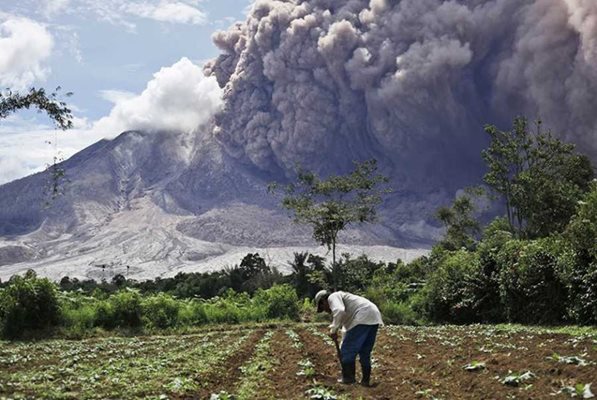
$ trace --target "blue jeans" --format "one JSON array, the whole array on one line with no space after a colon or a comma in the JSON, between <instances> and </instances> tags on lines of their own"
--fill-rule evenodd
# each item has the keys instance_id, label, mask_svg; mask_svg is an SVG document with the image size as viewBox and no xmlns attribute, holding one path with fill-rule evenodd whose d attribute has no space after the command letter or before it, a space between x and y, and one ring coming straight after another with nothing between
<instances>
[{"instance_id":1,"label":"blue jeans","mask_svg":"<svg viewBox=\"0 0 597 400\"><path fill-rule=\"evenodd\" d=\"M363 367L371 367L371 353L374 346L379 325L357 325L345 333L341 348L341 353L342 363L354 363L358 353L360 362Z\"/></svg>"}]
</instances>

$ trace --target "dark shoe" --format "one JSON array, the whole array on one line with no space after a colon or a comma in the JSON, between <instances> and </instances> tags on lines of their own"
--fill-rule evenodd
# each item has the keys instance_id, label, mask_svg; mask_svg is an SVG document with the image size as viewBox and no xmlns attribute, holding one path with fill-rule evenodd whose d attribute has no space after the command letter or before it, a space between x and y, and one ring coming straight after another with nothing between
<instances>
[{"instance_id":1,"label":"dark shoe","mask_svg":"<svg viewBox=\"0 0 597 400\"><path fill-rule=\"evenodd\" d=\"M343 363L342 366L342 378L338 380L339 383L346 384L352 384L356 382L355 377L355 363L353 362L351 363Z\"/></svg>"},{"instance_id":2,"label":"dark shoe","mask_svg":"<svg viewBox=\"0 0 597 400\"><path fill-rule=\"evenodd\" d=\"M366 387L370 387L372 386L370 382L371 372L372 369L371 366L362 366L362 376L361 385Z\"/></svg>"}]
</instances>

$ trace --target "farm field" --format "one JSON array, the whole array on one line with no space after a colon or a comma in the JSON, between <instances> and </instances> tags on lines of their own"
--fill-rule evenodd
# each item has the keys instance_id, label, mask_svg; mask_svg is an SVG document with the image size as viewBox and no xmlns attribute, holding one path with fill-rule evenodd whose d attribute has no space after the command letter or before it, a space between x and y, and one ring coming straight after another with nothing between
<instances>
[{"instance_id":1,"label":"farm field","mask_svg":"<svg viewBox=\"0 0 597 400\"><path fill-rule=\"evenodd\" d=\"M68 399L304 399L543 399L590 398L593 382L597 393L597 333L590 329L570 332L507 326L455 326L421 327L387 326L380 331L374 355L373 389L356 385L346 386L335 383L339 370L334 346L322 325L282 324L256 327L234 327L185 335L96 338L78 341L50 340L35 342L0 342L0 399L31 399L35 398Z\"/></svg>"}]
</instances>

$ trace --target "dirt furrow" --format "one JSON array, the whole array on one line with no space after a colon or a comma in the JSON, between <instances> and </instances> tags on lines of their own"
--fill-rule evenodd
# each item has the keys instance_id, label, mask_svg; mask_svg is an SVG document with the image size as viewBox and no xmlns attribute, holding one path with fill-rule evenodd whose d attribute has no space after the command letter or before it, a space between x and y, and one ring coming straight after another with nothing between
<instances>
[{"instance_id":1,"label":"dirt furrow","mask_svg":"<svg viewBox=\"0 0 597 400\"><path fill-rule=\"evenodd\" d=\"M225 362L221 363L213 368L207 375L200 377L200 382L201 388L192 396L183 398L190 399L205 400L210 398L211 394L218 393L223 390L229 390L235 382L237 382L241 374L240 368L252 355L254 351L256 343L264 336L264 330L257 330L250 334L237 351L230 355Z\"/></svg>"},{"instance_id":2,"label":"dirt furrow","mask_svg":"<svg viewBox=\"0 0 597 400\"><path fill-rule=\"evenodd\" d=\"M304 345L299 348L290 338L284 330L278 330L272 339L270 353L275 360L274 366L264 381L261 389L255 398L258 399L296 399L303 398L305 392L309 387L310 379L304 376L297 375L300 369L298 363L306 358L303 353Z\"/></svg>"}]
</instances>

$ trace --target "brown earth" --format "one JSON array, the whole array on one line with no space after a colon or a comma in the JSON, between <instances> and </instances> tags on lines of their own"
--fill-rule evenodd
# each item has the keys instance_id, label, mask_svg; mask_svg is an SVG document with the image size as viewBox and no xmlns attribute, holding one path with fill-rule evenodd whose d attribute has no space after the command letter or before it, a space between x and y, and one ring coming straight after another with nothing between
<instances>
[{"instance_id":1,"label":"brown earth","mask_svg":"<svg viewBox=\"0 0 597 400\"><path fill-rule=\"evenodd\" d=\"M268 375L268 379L262 384L262 388L255 399L294 399L303 398L305 392L309 386L309 379L303 376L296 375L300 371L299 362L305 358L303 353L304 348L300 348L293 347L293 342L284 330L278 330L272 338L270 352L275 357L274 366Z\"/></svg>"},{"instance_id":2,"label":"brown earth","mask_svg":"<svg viewBox=\"0 0 597 400\"><path fill-rule=\"evenodd\" d=\"M467 328L451 327L435 332L434 328L408 329L395 328L380 330L373 356L375 360L373 375L374 387L366 388L359 385L343 385L335 382L341 372L334 348L304 328L297 330L305 347L305 355L314 362L317 373L313 384L327 387L334 393L353 399L553 399L570 399L570 395L556 394L563 386L592 383L597 387L597 364L583 366L569 365L548 359L555 353L564 356L579 356L590 362L597 362L597 342L592 338L575 339L570 335L547 333L512 333L488 330L479 327ZM289 382L295 381L293 364L297 356L288 354L280 357L293 360L286 368L271 376L272 381L264 385L281 387L278 399L305 398L305 384L298 384L289 390ZM511 371L519 373L530 371L537 377L515 387L508 386L501 382ZM472 361L485 362L486 368L479 371L466 371L463 367ZM357 379L361 369L357 362Z\"/></svg>"},{"instance_id":3,"label":"brown earth","mask_svg":"<svg viewBox=\"0 0 597 400\"><path fill-rule=\"evenodd\" d=\"M72 342L52 341L27 344L0 343L0 397L11 398L43 398L68 397L68 391L79 398L119 398L118 393L124 398L157 397L166 392L169 399L209 399L212 394L222 391L233 393L252 376L243 376L239 368L247 363L255 353L255 347L267 331L274 330L267 353L271 362L264 373L256 375L257 391L251 399L307 399L306 390L316 387L325 387L339 399L426 399L431 400L488 399L570 399L571 395L558 393L562 387L593 383L593 392L597 393L597 335L594 330L576 331L575 335L539 329L492 326L384 327L380 331L374 351L373 388L365 388L359 385L343 385L335 382L341 372L335 349L320 336L326 332L322 325L316 327L320 335L313 334L313 326L295 324L286 326L237 327L212 333L207 337L200 335L143 338L142 343L135 339ZM215 359L197 370L189 360L206 340L213 342L216 349L228 348L244 334L249 335L237 349L219 361ZM171 393L165 384L180 376L193 378L194 386L184 395ZM531 372L536 376L517 386L506 386L502 380L512 372L518 373ZM128 389L121 383L108 380L111 376L115 378L145 376L153 385L137 385ZM309 359L314 365L315 375L309 378L297 375L300 361ZM131 352L129 364L120 357L118 361L124 370L112 370L110 366L112 355ZM579 366L558 362L555 355L582 358L588 365ZM303 347L296 348L286 332L291 327L299 336ZM80 374L87 379L101 373L99 380L105 385L100 388L78 378ZM486 368L468 372L462 367L473 362L483 362ZM169 354L173 356L163 358L164 363L154 364L147 362L154 354ZM78 365L70 372L63 369L74 363ZM357 363L357 378L361 377ZM52 378L42 378L49 372ZM199 354L196 362L203 362ZM15 362L12 357L23 357Z\"/></svg>"},{"instance_id":4,"label":"brown earth","mask_svg":"<svg viewBox=\"0 0 597 400\"><path fill-rule=\"evenodd\" d=\"M249 337L242 343L240 347L235 353L231 354L225 362L215 367L206 375L199 377L201 388L191 396L184 396L183 399L209 399L212 394L217 393L224 390L231 391L231 385L237 382L241 374L240 367L250 358L254 351L256 343L264 336L264 330L257 330L249 335Z\"/></svg>"}]
</instances>

